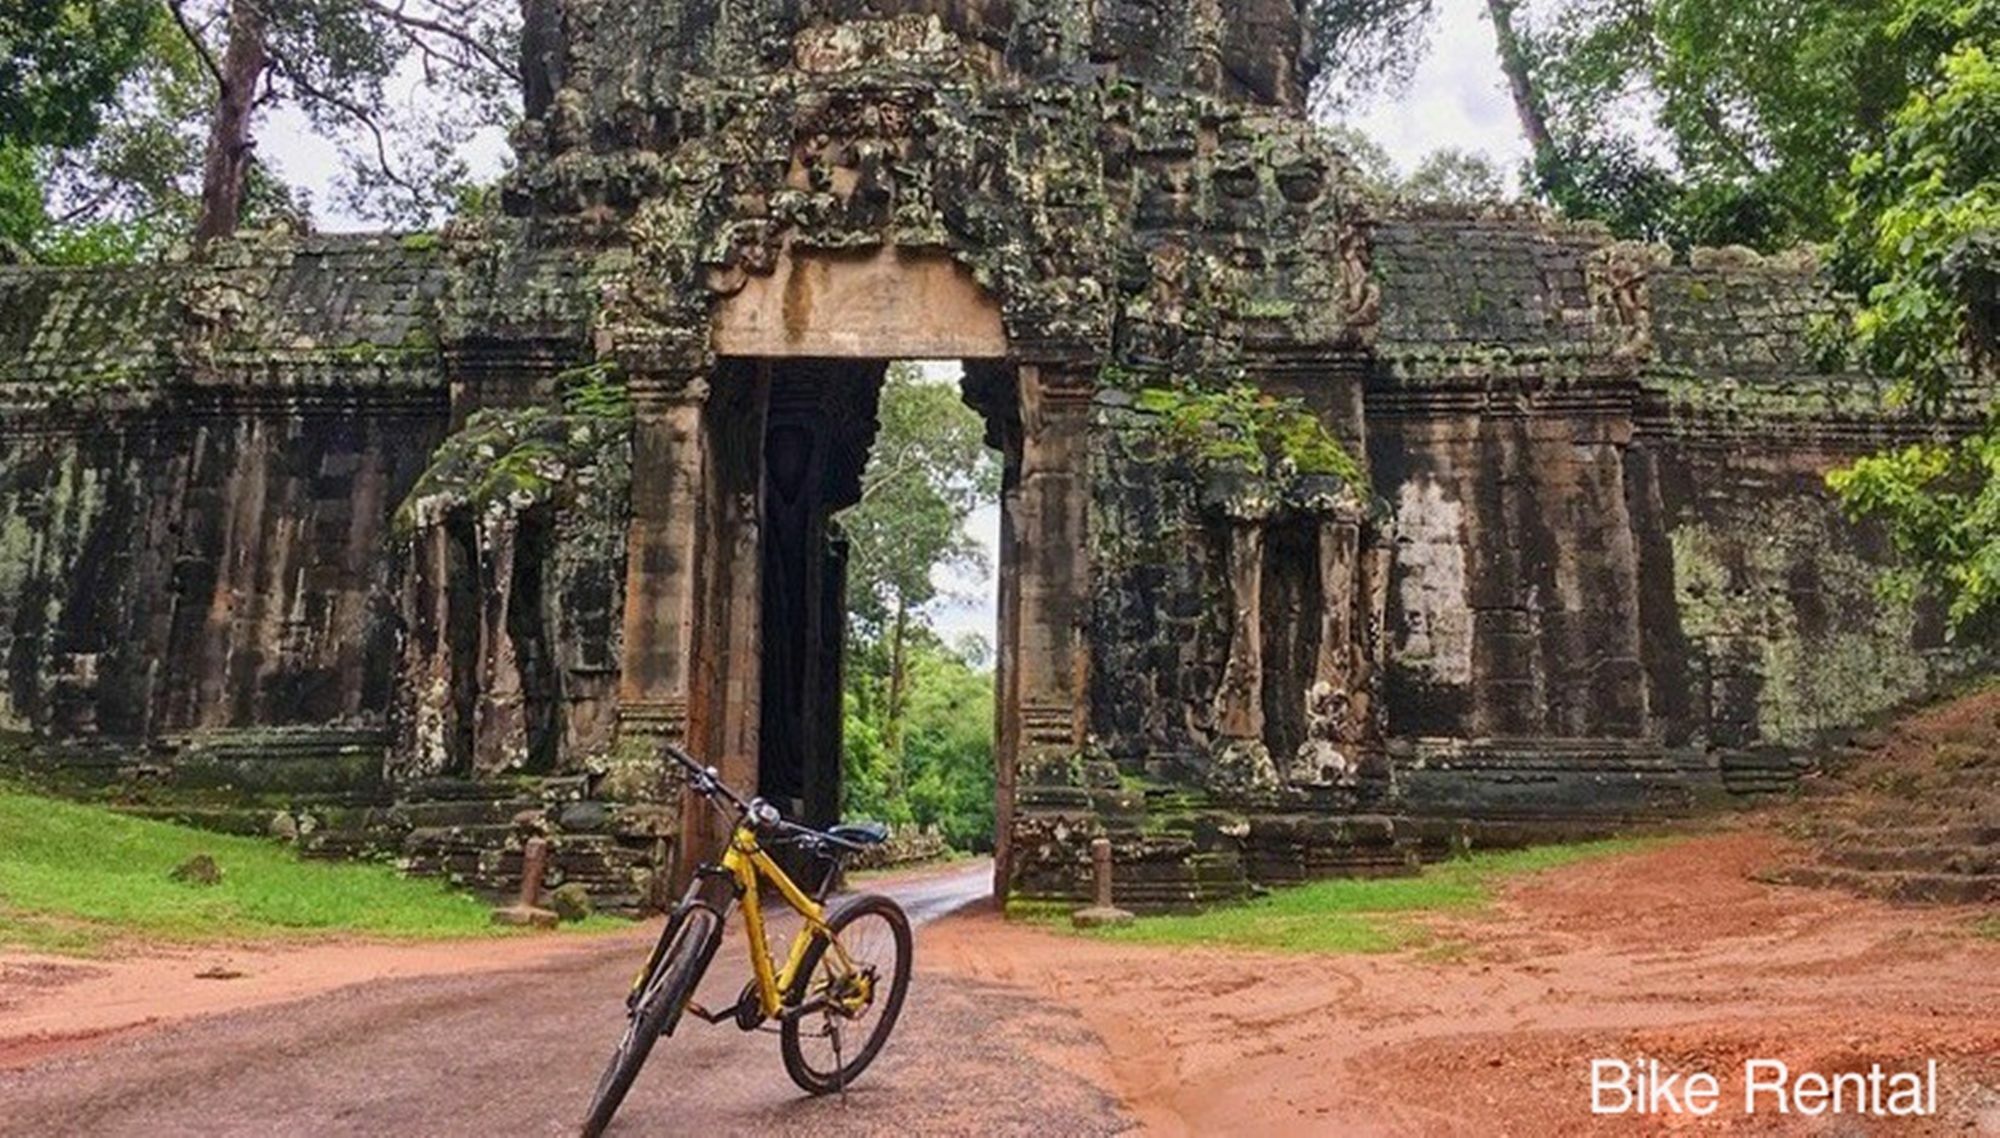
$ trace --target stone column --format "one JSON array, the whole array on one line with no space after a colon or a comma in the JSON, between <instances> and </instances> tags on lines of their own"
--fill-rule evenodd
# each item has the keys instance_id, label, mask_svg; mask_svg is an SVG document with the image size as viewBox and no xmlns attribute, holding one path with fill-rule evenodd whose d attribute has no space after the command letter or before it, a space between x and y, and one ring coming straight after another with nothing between
<instances>
[{"instance_id":1,"label":"stone column","mask_svg":"<svg viewBox=\"0 0 2000 1138\"><path fill-rule=\"evenodd\" d=\"M1362 647L1357 635L1361 624L1356 617L1360 548L1359 527L1351 521L1328 517L1320 523L1318 536L1319 570L1322 601L1320 640L1307 711L1311 734L1342 745L1358 742L1352 705L1354 680Z\"/></svg>"},{"instance_id":2,"label":"stone column","mask_svg":"<svg viewBox=\"0 0 2000 1138\"><path fill-rule=\"evenodd\" d=\"M706 450L703 414L709 391L706 377L634 377L630 386L635 411L632 497L619 695L619 749L637 768L619 773L638 785L658 775L656 746L662 740L687 745L700 526L704 511ZM644 797L659 790L656 784L629 787Z\"/></svg>"},{"instance_id":3,"label":"stone column","mask_svg":"<svg viewBox=\"0 0 2000 1138\"><path fill-rule=\"evenodd\" d=\"M526 735L525 700L516 646L507 626L518 551L518 519L511 509L491 511L476 521L479 616L478 698L475 705L472 765L475 776L492 777L519 766L525 757Z\"/></svg>"},{"instance_id":4,"label":"stone column","mask_svg":"<svg viewBox=\"0 0 2000 1138\"><path fill-rule=\"evenodd\" d=\"M1353 684L1353 717L1357 731L1370 743L1381 741L1386 731L1381 689L1387 661L1388 639L1386 612L1394 551L1386 537L1377 533L1361 555L1358 587L1364 607L1360 615L1366 623L1358 639L1360 647Z\"/></svg>"},{"instance_id":5,"label":"stone column","mask_svg":"<svg viewBox=\"0 0 2000 1138\"><path fill-rule=\"evenodd\" d=\"M1054 368L1027 366L1020 372L1023 433L1020 484L1012 514L1017 525L1012 544L1017 554L1016 653L1009 683L1018 695L1018 729L1013 734L1031 775L1037 762L1066 756L1083 747L1088 731L1088 641L1085 633L1089 612L1089 418L1094 379Z\"/></svg>"},{"instance_id":6,"label":"stone column","mask_svg":"<svg viewBox=\"0 0 2000 1138\"><path fill-rule=\"evenodd\" d=\"M1228 569L1232 601L1230 650L1224 674L1216 696L1215 717L1217 733L1226 741L1261 741L1264 729L1263 690L1262 600L1263 529L1260 522L1232 519L1228 533Z\"/></svg>"}]
</instances>

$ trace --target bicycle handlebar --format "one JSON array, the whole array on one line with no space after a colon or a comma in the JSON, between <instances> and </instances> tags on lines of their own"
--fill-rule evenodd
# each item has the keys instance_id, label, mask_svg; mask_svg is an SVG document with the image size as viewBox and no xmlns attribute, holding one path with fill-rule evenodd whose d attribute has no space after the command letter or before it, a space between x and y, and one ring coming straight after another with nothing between
<instances>
[{"instance_id":1,"label":"bicycle handlebar","mask_svg":"<svg viewBox=\"0 0 2000 1138\"><path fill-rule=\"evenodd\" d=\"M863 847L830 834L784 819L777 809L761 799L747 801L721 780L718 772L701 764L678 745L668 743L664 746L669 755L687 771L692 789L712 800L723 798L734 807L740 817L749 820L759 829L826 843L850 852L860 851Z\"/></svg>"},{"instance_id":2,"label":"bicycle handlebar","mask_svg":"<svg viewBox=\"0 0 2000 1138\"><path fill-rule=\"evenodd\" d=\"M696 791L712 799L718 797L726 798L739 812L748 815L751 811L752 803L744 799L720 779L719 772L702 765L679 746L669 743L664 747L669 755L687 771L691 784Z\"/></svg>"}]
</instances>

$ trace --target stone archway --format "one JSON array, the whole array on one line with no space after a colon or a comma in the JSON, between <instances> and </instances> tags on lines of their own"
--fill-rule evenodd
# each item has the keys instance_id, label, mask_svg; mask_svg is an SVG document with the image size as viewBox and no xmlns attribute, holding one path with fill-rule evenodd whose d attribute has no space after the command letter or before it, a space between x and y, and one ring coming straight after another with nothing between
<instances>
[{"instance_id":1,"label":"stone archway","mask_svg":"<svg viewBox=\"0 0 2000 1138\"><path fill-rule=\"evenodd\" d=\"M1084 598L1084 439L1090 383L1054 383L1052 371L1015 360L998 305L963 265L941 252L883 248L862 254L786 254L772 273L739 281L716 307L711 329L717 363L710 373L679 380L633 376L637 418L621 694L621 736L630 743L668 737L713 762L736 785L757 787L810 822L830 823L839 809L838 655L844 611L844 557L827 523L832 514L857 500L883 370L893 360L954 358L968 365L967 397L989 422L989 440L1005 457L996 691L999 864L1004 867L1016 769L1022 754L1040 747L1072 752L1083 742L1087 655L1079 623ZM679 864L720 840L711 817L692 809L682 818Z\"/></svg>"}]
</instances>

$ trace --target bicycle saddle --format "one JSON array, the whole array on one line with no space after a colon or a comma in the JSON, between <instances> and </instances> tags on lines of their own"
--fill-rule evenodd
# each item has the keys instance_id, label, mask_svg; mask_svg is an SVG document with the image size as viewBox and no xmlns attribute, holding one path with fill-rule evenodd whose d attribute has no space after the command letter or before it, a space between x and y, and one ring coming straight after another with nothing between
<instances>
[{"instance_id":1,"label":"bicycle saddle","mask_svg":"<svg viewBox=\"0 0 2000 1138\"><path fill-rule=\"evenodd\" d=\"M888 827L880 823L870 822L868 823L844 824L835 826L826 831L827 836L843 844L856 847L864 847L878 845L888 840L890 833Z\"/></svg>"}]
</instances>

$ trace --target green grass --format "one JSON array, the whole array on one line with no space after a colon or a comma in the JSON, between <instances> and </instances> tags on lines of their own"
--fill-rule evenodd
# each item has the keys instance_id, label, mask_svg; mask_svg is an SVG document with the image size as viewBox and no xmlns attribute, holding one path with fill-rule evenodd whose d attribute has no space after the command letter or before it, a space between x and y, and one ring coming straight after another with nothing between
<instances>
[{"instance_id":1,"label":"green grass","mask_svg":"<svg viewBox=\"0 0 2000 1138\"><path fill-rule=\"evenodd\" d=\"M277 939L337 935L405 939L503 935L491 923L487 904L435 882L406 878L387 865L308 862L277 842L215 834L36 795L0 783L0 946L70 954L98 954L127 939L180 943ZM204 888L170 880L170 871L198 852L213 856L223 871L222 883Z\"/></svg>"},{"instance_id":2,"label":"green grass","mask_svg":"<svg viewBox=\"0 0 2000 1138\"><path fill-rule=\"evenodd\" d=\"M1982 917L1974 923L1973 930L1975 935L1985 939L2000 940L2000 914Z\"/></svg>"},{"instance_id":3,"label":"green grass","mask_svg":"<svg viewBox=\"0 0 2000 1138\"><path fill-rule=\"evenodd\" d=\"M1263 898L1189 915L1146 917L1129 926L1091 931L1088 935L1129 943L1220 946L1301 953L1380 953L1421 947L1429 957L1445 963L1462 955L1465 946L1437 942L1414 918L1425 913L1475 912L1492 902L1495 887L1507 880L1577 862L1631 852L1649 844L1643 841L1615 840L1476 855L1426 867L1420 877L1327 881L1279 890Z\"/></svg>"}]
</instances>

